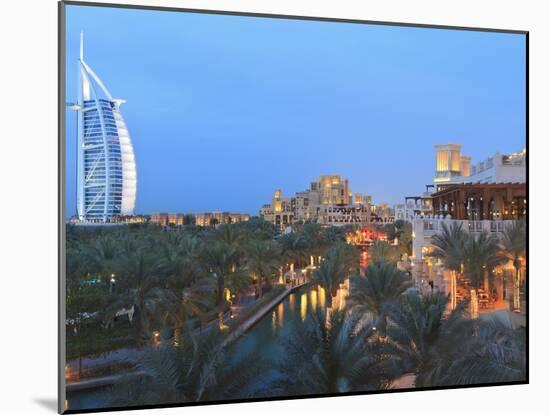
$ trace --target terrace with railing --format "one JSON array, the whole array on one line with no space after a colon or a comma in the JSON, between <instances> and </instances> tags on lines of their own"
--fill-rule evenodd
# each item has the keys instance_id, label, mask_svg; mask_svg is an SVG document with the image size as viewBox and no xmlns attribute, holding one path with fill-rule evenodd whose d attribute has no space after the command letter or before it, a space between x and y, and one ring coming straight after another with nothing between
<instances>
[{"instance_id":1,"label":"terrace with railing","mask_svg":"<svg viewBox=\"0 0 550 415\"><path fill-rule=\"evenodd\" d=\"M431 237L435 234L441 232L444 222L448 227L453 223L457 223L462 225L462 229L470 233L480 233L484 231L491 233L500 233L504 231L506 225L513 222L512 220L456 220L451 218L450 215L445 216L441 215L427 215L427 216L415 218L413 222L413 230L416 235L423 234L424 237Z\"/></svg>"}]
</instances>

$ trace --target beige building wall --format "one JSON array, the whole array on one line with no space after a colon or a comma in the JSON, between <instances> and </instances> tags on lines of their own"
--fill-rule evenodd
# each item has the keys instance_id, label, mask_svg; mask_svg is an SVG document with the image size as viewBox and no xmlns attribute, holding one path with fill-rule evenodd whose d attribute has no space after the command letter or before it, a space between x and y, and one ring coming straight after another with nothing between
<instances>
[{"instance_id":1,"label":"beige building wall","mask_svg":"<svg viewBox=\"0 0 550 415\"><path fill-rule=\"evenodd\" d=\"M283 197L280 189L276 189L270 204L263 205L260 210L261 217L281 228L285 227L297 221L317 220L320 224L329 225L371 222L370 196L362 194L352 195L348 180L343 178L339 175L322 175L317 177L317 181L311 182L308 190L296 193L293 197Z\"/></svg>"}]
</instances>

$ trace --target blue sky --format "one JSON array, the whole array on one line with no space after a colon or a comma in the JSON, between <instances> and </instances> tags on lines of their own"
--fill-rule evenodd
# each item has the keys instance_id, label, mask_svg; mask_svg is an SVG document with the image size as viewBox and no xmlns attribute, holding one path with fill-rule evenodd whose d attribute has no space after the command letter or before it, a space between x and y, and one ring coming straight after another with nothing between
<instances>
[{"instance_id":1,"label":"blue sky","mask_svg":"<svg viewBox=\"0 0 550 415\"><path fill-rule=\"evenodd\" d=\"M116 97L128 100L121 109L134 143L138 174L137 213L192 212L218 210L253 213L270 200L277 186L286 196L307 188L318 175L338 173L349 179L352 190L372 195L375 202L400 203L406 195L419 194L432 179L434 170L434 143L462 143L464 152L476 161L498 152L510 152L525 148L525 40L524 35L356 24L121 9L69 5L67 9L67 101L76 101L78 43L81 30L85 36L85 59ZM74 112L67 112L67 215L74 214L76 204L76 144Z\"/></svg>"}]
</instances>

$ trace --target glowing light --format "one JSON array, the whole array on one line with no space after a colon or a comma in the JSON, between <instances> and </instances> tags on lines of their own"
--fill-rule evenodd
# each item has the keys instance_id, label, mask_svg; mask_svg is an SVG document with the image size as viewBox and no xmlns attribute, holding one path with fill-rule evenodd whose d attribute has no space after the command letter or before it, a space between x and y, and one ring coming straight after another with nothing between
<instances>
[{"instance_id":1,"label":"glowing light","mask_svg":"<svg viewBox=\"0 0 550 415\"><path fill-rule=\"evenodd\" d=\"M310 293L311 306L312 310L315 310L317 307L317 291L313 290L311 290Z\"/></svg>"},{"instance_id":2,"label":"glowing light","mask_svg":"<svg viewBox=\"0 0 550 415\"><path fill-rule=\"evenodd\" d=\"M324 288L320 286L318 288L319 299L319 303L320 307L324 308L326 304L326 292Z\"/></svg>"},{"instance_id":3,"label":"glowing light","mask_svg":"<svg viewBox=\"0 0 550 415\"><path fill-rule=\"evenodd\" d=\"M450 283L451 287L450 286L451 296L451 308L452 310L456 309L457 305L457 300L456 279L456 273L453 269L453 271L451 271L451 279Z\"/></svg>"},{"instance_id":4,"label":"glowing light","mask_svg":"<svg viewBox=\"0 0 550 415\"><path fill-rule=\"evenodd\" d=\"M276 313L274 310L272 313L272 330L275 331L277 327L277 318Z\"/></svg>"},{"instance_id":5,"label":"glowing light","mask_svg":"<svg viewBox=\"0 0 550 415\"><path fill-rule=\"evenodd\" d=\"M294 312L295 308L295 294L290 294L289 299L289 305L291 312Z\"/></svg>"},{"instance_id":6,"label":"glowing light","mask_svg":"<svg viewBox=\"0 0 550 415\"><path fill-rule=\"evenodd\" d=\"M471 318L474 319L479 317L479 299L478 301L477 291L473 288L470 292L470 310Z\"/></svg>"},{"instance_id":7,"label":"glowing light","mask_svg":"<svg viewBox=\"0 0 550 415\"><path fill-rule=\"evenodd\" d=\"M302 321L303 321L306 319L307 313L307 294L305 293L303 293L301 297L301 302L300 306L301 308L300 313Z\"/></svg>"}]
</instances>

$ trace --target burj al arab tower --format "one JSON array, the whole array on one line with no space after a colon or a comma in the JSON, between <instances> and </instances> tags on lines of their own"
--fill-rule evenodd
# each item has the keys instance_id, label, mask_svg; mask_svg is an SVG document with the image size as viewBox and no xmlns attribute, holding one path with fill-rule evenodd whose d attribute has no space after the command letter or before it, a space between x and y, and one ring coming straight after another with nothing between
<instances>
[{"instance_id":1,"label":"burj al arab tower","mask_svg":"<svg viewBox=\"0 0 550 415\"><path fill-rule=\"evenodd\" d=\"M77 212L79 220L85 222L111 222L121 215L133 215L135 206L137 179L135 157L129 133L120 111L120 107L124 100L114 99L104 84L84 60L83 34L81 34L78 64L78 102L72 108L76 109L78 114L77 129Z\"/></svg>"}]
</instances>

